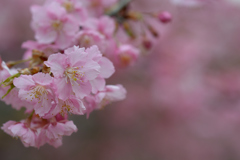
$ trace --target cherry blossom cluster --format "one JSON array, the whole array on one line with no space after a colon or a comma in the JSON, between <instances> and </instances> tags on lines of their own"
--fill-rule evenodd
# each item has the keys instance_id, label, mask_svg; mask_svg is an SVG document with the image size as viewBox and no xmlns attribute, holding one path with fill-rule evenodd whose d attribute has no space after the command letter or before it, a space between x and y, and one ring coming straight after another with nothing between
<instances>
[{"instance_id":1,"label":"cherry blossom cluster","mask_svg":"<svg viewBox=\"0 0 240 160\"><path fill-rule=\"evenodd\" d=\"M11 104L14 108L19 109L22 107L26 107L26 112L31 114L28 118L19 122L10 121L4 124L2 128L5 132L15 137L20 137L25 146L30 146L39 147L44 144L48 143L56 147L61 146L61 140L63 135L69 135L78 130L72 121L67 121L67 114L69 113L79 115L87 114L87 117L94 109L100 109L111 102L124 99L127 91L120 85L106 85L105 78L109 78L115 71L114 67L111 61L102 56L97 46L93 46L87 49L75 46L64 51L64 53L58 53L50 55L44 63L50 71L49 73L45 73L44 69L36 74L31 74L24 70L18 71L15 69L9 69L5 63L6 62L1 62L2 67L0 73L3 86L1 88L1 95L7 104Z\"/></svg>"},{"instance_id":2,"label":"cherry blossom cluster","mask_svg":"<svg viewBox=\"0 0 240 160\"><path fill-rule=\"evenodd\" d=\"M19 137L25 146L39 147L47 143L56 147L60 146L64 135L70 135L78 130L73 122L68 120L68 113L72 114L89 116L92 111L103 108L111 102L122 100L126 97L126 89L121 85L106 85L106 79L112 76L115 71L115 67L125 67L134 64L142 51L143 46L146 50L151 48L151 42L147 37L146 30L138 31L133 29L128 21L137 21L144 22L144 17L141 13L132 11L128 9L130 1L104 0L47 0L42 6L36 5L31 6L32 20L31 26L35 33L35 37L36 41L27 41L23 43L22 47L27 49L22 60L13 62L8 62L0 61L0 81L1 79L0 95L5 103L18 110L24 107L29 115L26 119L19 122L9 121L1 127L5 132L14 137ZM154 17L157 18L163 23L171 21L171 15L167 12L163 12L159 14L150 14ZM158 34L152 26L145 22L147 29L156 38ZM12 68L19 63L24 63L29 66L26 68Z\"/></svg>"}]
</instances>

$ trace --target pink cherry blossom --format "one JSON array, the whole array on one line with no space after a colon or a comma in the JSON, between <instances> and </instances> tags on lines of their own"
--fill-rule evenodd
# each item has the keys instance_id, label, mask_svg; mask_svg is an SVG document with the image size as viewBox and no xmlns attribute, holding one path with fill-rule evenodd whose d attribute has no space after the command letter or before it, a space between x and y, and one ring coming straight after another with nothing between
<instances>
[{"instance_id":1,"label":"pink cherry blossom","mask_svg":"<svg viewBox=\"0 0 240 160\"><path fill-rule=\"evenodd\" d=\"M126 98L126 94L127 92L125 88L121 85L107 85L104 90L101 91L94 95L92 95L85 97L85 101L87 117L88 117L91 112L96 109L101 109L107 105L113 102L122 100Z\"/></svg>"},{"instance_id":2,"label":"pink cherry blossom","mask_svg":"<svg viewBox=\"0 0 240 160\"><path fill-rule=\"evenodd\" d=\"M90 82L92 86L92 92L95 93L98 91L103 90L105 86L106 82L105 83L105 78L109 78L115 71L115 69L112 62L108 59L105 57L103 57L99 50L97 46L93 46L90 48L86 49L87 54L88 52L88 57L96 62L100 65L100 68L98 77L92 80L90 80Z\"/></svg>"},{"instance_id":3,"label":"pink cherry blossom","mask_svg":"<svg viewBox=\"0 0 240 160\"><path fill-rule=\"evenodd\" d=\"M60 3L61 6L64 7L67 13L72 15L75 19L75 20L79 22L79 23L81 26L83 22L84 24L84 22L88 17L87 12L83 5L81 1L77 0L50 0L45 3L47 4L52 2L56 2Z\"/></svg>"},{"instance_id":4,"label":"pink cherry blossom","mask_svg":"<svg viewBox=\"0 0 240 160\"><path fill-rule=\"evenodd\" d=\"M81 99L86 96L90 93L92 89L91 85L89 81L95 79L98 75L100 70L100 66L98 63L87 57L87 53L86 53L84 48L80 48L76 46L73 47L66 50L65 49L65 54L58 53L58 54L51 55L48 60L44 63L51 68L51 71L55 77L54 82L57 86L57 90L56 94L58 95L59 99L61 99L64 101L72 94L74 93L76 97L80 98Z\"/></svg>"},{"instance_id":5,"label":"pink cherry blossom","mask_svg":"<svg viewBox=\"0 0 240 160\"><path fill-rule=\"evenodd\" d=\"M95 30L85 30L81 31L76 35L74 40L74 44L79 46L81 47L85 47L87 48L92 46L95 45L99 46L99 48L102 52L103 50L104 52L106 43L104 42L105 38L102 34Z\"/></svg>"},{"instance_id":6,"label":"pink cherry blossom","mask_svg":"<svg viewBox=\"0 0 240 160\"><path fill-rule=\"evenodd\" d=\"M125 45L120 45L117 51L116 50L116 55L115 59L117 64L120 66L125 67L131 65L133 65L136 61L138 59L140 52L139 50L131 45L123 44Z\"/></svg>"},{"instance_id":7,"label":"pink cherry blossom","mask_svg":"<svg viewBox=\"0 0 240 160\"><path fill-rule=\"evenodd\" d=\"M0 99L6 103L6 104L11 105L12 105L13 108L19 110L23 107L25 107L27 109L26 112L30 112L33 108L32 106L27 103L26 103L19 98L18 95L19 89L15 88L13 88L10 93L6 95L2 100L2 98ZM9 69L4 61L1 61L0 77L0 81L2 82L6 80L9 77L17 73L19 72L17 70L13 68L14 69ZM7 92L10 88L10 86L6 86L2 85L0 87L0 97L3 97Z\"/></svg>"},{"instance_id":8,"label":"pink cherry blossom","mask_svg":"<svg viewBox=\"0 0 240 160\"><path fill-rule=\"evenodd\" d=\"M49 112L52 107L52 101L54 101L55 100L53 88L53 79L50 75L42 73L38 73L34 75L22 75L18 78L15 78L13 82L15 86L19 89L19 96L21 99L26 101L34 105L34 109L37 115L38 114L40 115L38 116L43 116L47 113Z\"/></svg>"},{"instance_id":9,"label":"pink cherry blossom","mask_svg":"<svg viewBox=\"0 0 240 160\"><path fill-rule=\"evenodd\" d=\"M73 113L71 114L83 115L85 110L85 107L81 99L80 99L73 95L69 95L71 96L66 100L64 101L60 99L59 98L57 106L60 110L60 112L63 116L64 115L68 112Z\"/></svg>"},{"instance_id":10,"label":"pink cherry blossom","mask_svg":"<svg viewBox=\"0 0 240 160\"><path fill-rule=\"evenodd\" d=\"M50 44L40 44L39 42L33 41L27 41L22 44L22 48L28 49L27 50L24 55L23 58L23 59L27 59L32 57L32 50L36 50L41 51L44 55L45 56L47 57L54 53L57 53L59 49L58 48L56 45Z\"/></svg>"},{"instance_id":11,"label":"pink cherry blossom","mask_svg":"<svg viewBox=\"0 0 240 160\"><path fill-rule=\"evenodd\" d=\"M116 0L83 0L82 2L89 10L92 16L94 16L98 17L104 14L104 10L112 5L118 1Z\"/></svg>"},{"instance_id":12,"label":"pink cherry blossom","mask_svg":"<svg viewBox=\"0 0 240 160\"><path fill-rule=\"evenodd\" d=\"M65 135L70 136L73 132L77 132L77 128L72 121L69 121L65 119L58 121L58 118L53 118L40 130L38 140L38 145L40 146L46 143L48 143L51 145L52 145L57 148L58 147L62 145L62 137Z\"/></svg>"},{"instance_id":13,"label":"pink cherry blossom","mask_svg":"<svg viewBox=\"0 0 240 160\"><path fill-rule=\"evenodd\" d=\"M10 135L14 137L19 137L26 148L27 147L32 146L36 146L36 141L37 135L36 131L35 131L30 128L29 127L27 123L23 121L19 122L11 121L9 121L4 124L2 124L4 125L0 128Z\"/></svg>"},{"instance_id":14,"label":"pink cherry blossom","mask_svg":"<svg viewBox=\"0 0 240 160\"><path fill-rule=\"evenodd\" d=\"M98 107L95 109L99 109L104 106L105 106L110 103L113 102L122 100L126 98L126 93L127 93L125 88L121 85L107 85L104 90L95 95L95 97L99 100L96 100L100 102Z\"/></svg>"},{"instance_id":15,"label":"pink cherry blossom","mask_svg":"<svg viewBox=\"0 0 240 160\"><path fill-rule=\"evenodd\" d=\"M36 33L35 37L38 41L40 43L47 44L54 43L61 49L68 47L71 43L74 36L79 29L78 23L69 15L68 15L66 11L60 4L56 2L53 2L48 5L44 6L36 6L36 5L31 7L31 11L33 15L32 27Z\"/></svg>"},{"instance_id":16,"label":"pink cherry blossom","mask_svg":"<svg viewBox=\"0 0 240 160\"><path fill-rule=\"evenodd\" d=\"M108 16L101 16L101 17L97 19L95 18L89 18L87 22L83 25L84 29L88 29L95 30L102 34L103 35L108 39L112 37L114 32L116 28L115 21L111 18Z\"/></svg>"}]
</instances>

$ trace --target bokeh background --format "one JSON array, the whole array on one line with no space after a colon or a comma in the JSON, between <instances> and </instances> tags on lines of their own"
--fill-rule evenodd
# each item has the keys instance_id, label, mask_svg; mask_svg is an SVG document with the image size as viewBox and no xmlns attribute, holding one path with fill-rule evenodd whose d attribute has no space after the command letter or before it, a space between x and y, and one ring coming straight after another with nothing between
<instances>
[{"instance_id":1,"label":"bokeh background","mask_svg":"<svg viewBox=\"0 0 240 160\"><path fill-rule=\"evenodd\" d=\"M128 91L126 100L109 105L103 110L93 112L87 120L85 116L70 116L78 128L78 132L69 137L64 137L62 147L56 149L47 144L39 149L31 148L25 148L20 141L14 139L0 130L0 160L53 160L63 160L67 159L76 160L80 159L85 160L240 160L240 16L240 2L236 0L198 0L197 3L192 3L193 0L133 0L132 8L146 12L169 11L173 17L173 21L169 24L155 25L161 33L150 53L143 55L135 66L125 69L120 69L108 80L108 84L123 84ZM41 4L43 0L0 0L0 54L4 61L21 59L24 51L21 47L22 42L33 39L33 33L30 27L31 15L28 7L32 4ZM14 120L18 121L25 118L24 110L18 111L0 102L0 120L1 124L9 120Z\"/></svg>"}]
</instances>

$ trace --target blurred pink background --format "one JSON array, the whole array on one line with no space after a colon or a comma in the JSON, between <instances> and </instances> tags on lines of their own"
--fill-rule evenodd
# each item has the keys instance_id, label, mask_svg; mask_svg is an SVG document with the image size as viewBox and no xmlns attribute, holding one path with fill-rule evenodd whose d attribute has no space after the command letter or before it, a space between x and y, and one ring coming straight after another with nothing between
<instances>
[{"instance_id":1,"label":"blurred pink background","mask_svg":"<svg viewBox=\"0 0 240 160\"><path fill-rule=\"evenodd\" d=\"M166 0L135 0L132 5L134 9L147 12L168 11L173 15L173 21L167 25L155 24L161 35L150 53L141 57L136 66L123 70L118 70L112 78L108 80L108 84L123 84L128 91L126 100L107 106L104 110L96 111L90 115L89 120L84 116L69 116L79 128L78 132L69 137L64 137L63 146L57 149L47 145L39 149L31 148L25 148L20 141L12 138L0 130L0 160L7 160L31 160L48 160L53 159L62 160L66 159L101 160L202 160L240 160L240 154L240 36L240 4L235 0L199 0L198 5L176 4ZM21 47L21 42L34 39L30 24L31 18L29 6L35 3L41 4L42 0L0 0L0 55L4 61L20 59L25 51ZM9 120L20 120L26 117L23 110L19 112L1 103L0 122L4 123Z\"/></svg>"}]
</instances>

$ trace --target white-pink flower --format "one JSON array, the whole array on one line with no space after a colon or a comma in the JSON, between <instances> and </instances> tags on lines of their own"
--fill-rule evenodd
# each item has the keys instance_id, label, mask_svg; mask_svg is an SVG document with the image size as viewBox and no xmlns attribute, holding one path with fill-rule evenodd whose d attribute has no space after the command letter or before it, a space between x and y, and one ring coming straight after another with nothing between
<instances>
[{"instance_id":1,"label":"white-pink flower","mask_svg":"<svg viewBox=\"0 0 240 160\"><path fill-rule=\"evenodd\" d=\"M73 132L77 132L77 128L74 124L73 121L63 120L58 121L57 118L52 118L54 119L50 119L49 123L47 124L40 130L38 138L38 146L42 146L43 144L48 143L51 145L52 145L57 148L58 147L62 145L62 137L65 135L70 136Z\"/></svg>"},{"instance_id":2,"label":"white-pink flower","mask_svg":"<svg viewBox=\"0 0 240 160\"><path fill-rule=\"evenodd\" d=\"M25 147L34 146L32 147L36 146L37 133L36 131L31 129L25 121L17 122L13 121L9 121L5 123L4 123L2 127L0 128L10 135L14 137L19 137L24 145Z\"/></svg>"},{"instance_id":3,"label":"white-pink flower","mask_svg":"<svg viewBox=\"0 0 240 160\"><path fill-rule=\"evenodd\" d=\"M34 41L27 41L22 44L22 48L28 49L27 50L24 55L23 58L23 59L27 59L32 57L32 50L36 50L41 51L44 55L45 56L47 57L54 53L57 53L59 49L56 45L50 44L42 44L38 42Z\"/></svg>"},{"instance_id":4,"label":"white-pink flower","mask_svg":"<svg viewBox=\"0 0 240 160\"><path fill-rule=\"evenodd\" d=\"M100 71L100 65L96 62L89 58L88 59L87 53L86 53L84 48L80 48L76 46L73 47L66 50L65 49L65 54L58 53L58 54L51 55L45 63L45 65L46 65L51 68L51 71L55 77L54 82L55 83L57 87L57 91L56 93L59 99L61 99L64 101L68 99L68 98L71 94L75 94L75 96L81 99L91 93L92 88L90 82L90 81L96 79Z\"/></svg>"},{"instance_id":5,"label":"white-pink flower","mask_svg":"<svg viewBox=\"0 0 240 160\"><path fill-rule=\"evenodd\" d=\"M112 76L112 75L115 71L115 69L112 62L108 59L105 57L103 57L99 50L97 46L93 46L85 50L88 54L88 58L91 59L99 64L100 68L98 77L92 80L90 80L90 82L92 86L92 91L93 93L97 93L97 91L100 91L104 89L106 82L105 83L105 78L108 78Z\"/></svg>"},{"instance_id":6,"label":"white-pink flower","mask_svg":"<svg viewBox=\"0 0 240 160\"><path fill-rule=\"evenodd\" d=\"M56 107L58 107L60 111L61 114L64 115L68 112L73 113L71 114L83 115L85 110L86 110L84 105L81 99L80 99L73 95L70 95L70 97L68 99L64 101L60 99L59 98L58 103Z\"/></svg>"},{"instance_id":7,"label":"white-pink flower","mask_svg":"<svg viewBox=\"0 0 240 160\"><path fill-rule=\"evenodd\" d=\"M12 105L13 108L19 110L23 107L25 107L27 112L31 111L33 108L33 107L24 101L21 100L18 96L19 89L17 88L13 88L10 93L7 94L2 100L2 98L0 99L6 103L6 104L11 105ZM9 69L4 61L3 60L2 62L0 58L0 80L2 82L6 80L9 77L17 73L18 73L17 69L11 68L13 69ZM2 85L0 87L0 97L3 97L7 92L10 88L10 86L6 86Z\"/></svg>"},{"instance_id":8,"label":"white-pink flower","mask_svg":"<svg viewBox=\"0 0 240 160\"><path fill-rule=\"evenodd\" d=\"M131 65L133 65L137 60L140 54L140 53L139 49L138 49L131 45L125 44L124 45L120 45L116 52L116 63L120 66L125 67Z\"/></svg>"},{"instance_id":9,"label":"white-pink flower","mask_svg":"<svg viewBox=\"0 0 240 160\"><path fill-rule=\"evenodd\" d=\"M19 96L21 99L26 101L34 105L34 109L37 115L38 114L40 115L38 116L43 116L50 111L52 107L52 103L55 99L55 97L53 89L53 79L50 75L42 73L38 73L34 75L22 75L18 78L15 78L13 82L15 86L19 89Z\"/></svg>"},{"instance_id":10,"label":"white-pink flower","mask_svg":"<svg viewBox=\"0 0 240 160\"><path fill-rule=\"evenodd\" d=\"M54 1L59 3L62 7L64 7L67 13L72 15L75 19L75 20L79 22L80 26L88 17L87 12L85 8L81 2L82 1L76 0L49 0L46 4L50 3Z\"/></svg>"},{"instance_id":11,"label":"white-pink flower","mask_svg":"<svg viewBox=\"0 0 240 160\"><path fill-rule=\"evenodd\" d=\"M82 2L90 11L91 15L97 16L97 17L104 14L104 10L112 5L118 1L116 0L83 0Z\"/></svg>"},{"instance_id":12,"label":"white-pink flower","mask_svg":"<svg viewBox=\"0 0 240 160\"><path fill-rule=\"evenodd\" d=\"M86 109L87 116L89 116L89 115L93 110L97 109L101 109L107 105L113 102L122 100L126 98L126 94L127 92L125 88L121 85L107 85L103 90L94 95L90 95L84 98Z\"/></svg>"},{"instance_id":13,"label":"white-pink flower","mask_svg":"<svg viewBox=\"0 0 240 160\"><path fill-rule=\"evenodd\" d=\"M60 4L56 2L53 2L49 4L44 6L36 6L36 5L31 7L31 11L33 15L32 27L36 33L35 37L38 41L40 43L46 44L55 43L60 49L64 49L69 46L72 42L72 39L76 33L79 29L79 25L78 24L71 15L68 15L66 11Z\"/></svg>"},{"instance_id":14,"label":"white-pink flower","mask_svg":"<svg viewBox=\"0 0 240 160\"><path fill-rule=\"evenodd\" d=\"M89 18L87 22L83 25L84 29L92 30L96 30L97 31L103 35L108 39L113 37L114 32L116 28L116 25L114 20L108 16L101 16L101 17L97 19L95 18L91 18L91 19Z\"/></svg>"},{"instance_id":15,"label":"white-pink flower","mask_svg":"<svg viewBox=\"0 0 240 160\"><path fill-rule=\"evenodd\" d=\"M86 47L86 48L90 47L94 45L97 45L101 51L104 51L105 49L105 38L102 34L95 30L84 30L82 31L81 31L77 34L76 35L74 40L74 44L79 46L82 47Z\"/></svg>"}]
</instances>

